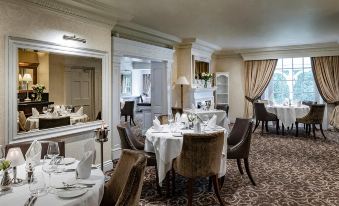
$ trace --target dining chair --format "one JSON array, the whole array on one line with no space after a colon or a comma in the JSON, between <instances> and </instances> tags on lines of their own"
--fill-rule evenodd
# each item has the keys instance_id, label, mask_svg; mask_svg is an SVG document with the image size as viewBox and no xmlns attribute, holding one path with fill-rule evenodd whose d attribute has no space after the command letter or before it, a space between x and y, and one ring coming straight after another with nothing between
<instances>
[{"instance_id":1,"label":"dining chair","mask_svg":"<svg viewBox=\"0 0 339 206\"><path fill-rule=\"evenodd\" d=\"M276 122L276 133L279 134L279 120L276 115L267 111L264 103L254 102L254 109L256 120L256 124L253 132L256 130L260 123L261 121L262 125L261 135L263 135L264 127L265 126L266 126L266 130L268 133L268 122L271 121Z\"/></svg>"},{"instance_id":2,"label":"dining chair","mask_svg":"<svg viewBox=\"0 0 339 206\"><path fill-rule=\"evenodd\" d=\"M102 201L100 205L103 206L138 206L142 189L147 159L144 154L137 151L129 150L124 149L119 160L115 169L109 181L105 184L104 189L104 193Z\"/></svg>"},{"instance_id":3,"label":"dining chair","mask_svg":"<svg viewBox=\"0 0 339 206\"><path fill-rule=\"evenodd\" d=\"M298 124L300 123L304 123L302 124L306 125L306 134L307 136L310 135L311 130L311 126L312 126L314 139L315 138L316 138L315 134L316 124L319 124L320 128L320 130L325 140L326 139L326 135L325 137L322 126L323 118L324 114L325 106L324 104L312 104L314 105L310 105L310 109L309 113L305 116L301 118L297 118L296 121L296 137L298 137Z\"/></svg>"},{"instance_id":4,"label":"dining chair","mask_svg":"<svg viewBox=\"0 0 339 206\"><path fill-rule=\"evenodd\" d=\"M39 130L51 128L65 126L70 125L70 116L65 116L67 117L50 118L39 118Z\"/></svg>"},{"instance_id":5,"label":"dining chair","mask_svg":"<svg viewBox=\"0 0 339 206\"><path fill-rule=\"evenodd\" d=\"M208 177L212 178L215 193L219 201L220 205L224 205L220 195L218 179L218 175L220 168L220 163L222 155L222 151L224 143L224 132L213 132L215 133L201 134L184 134L183 139L182 151L178 157L173 160L172 175L172 188L174 192L175 188L175 173L188 178L188 183L187 187L188 191L188 205L191 206L193 194L192 189L195 178L202 177Z\"/></svg>"},{"instance_id":6,"label":"dining chair","mask_svg":"<svg viewBox=\"0 0 339 206\"><path fill-rule=\"evenodd\" d=\"M27 120L25 115L23 111L19 111L19 122L18 127L19 125L19 131L26 131L25 127L26 121Z\"/></svg>"},{"instance_id":7,"label":"dining chair","mask_svg":"<svg viewBox=\"0 0 339 206\"><path fill-rule=\"evenodd\" d=\"M138 140L132 131L128 124L119 124L121 125L117 125L117 128L121 142L121 148L123 149L127 149L139 151L139 152L144 153L147 159L147 166L153 166L155 167L156 179L156 184L158 193L161 195L161 189L159 184L159 180L157 167L157 163L155 153L145 152L144 149L144 144Z\"/></svg>"},{"instance_id":8,"label":"dining chair","mask_svg":"<svg viewBox=\"0 0 339 206\"><path fill-rule=\"evenodd\" d=\"M168 120L168 115L160 115L158 118L161 124L163 125L164 124L168 124L169 123Z\"/></svg>"},{"instance_id":9,"label":"dining chair","mask_svg":"<svg viewBox=\"0 0 339 206\"><path fill-rule=\"evenodd\" d=\"M225 104L217 104L216 107L216 109L225 111L228 118L229 109L229 105Z\"/></svg>"},{"instance_id":10,"label":"dining chair","mask_svg":"<svg viewBox=\"0 0 339 206\"><path fill-rule=\"evenodd\" d=\"M241 163L241 159L243 159L247 175L254 186L256 186L256 184L251 174L249 167L249 163L248 159L250 150L251 139L253 123L250 119L246 119L236 118L235 124L234 125L227 139L228 144L227 155L227 159L236 159L237 163L238 169L241 175L243 175L243 172Z\"/></svg>"},{"instance_id":11,"label":"dining chair","mask_svg":"<svg viewBox=\"0 0 339 206\"><path fill-rule=\"evenodd\" d=\"M96 120L102 120L102 115L101 111L99 111L96 117Z\"/></svg>"},{"instance_id":12,"label":"dining chair","mask_svg":"<svg viewBox=\"0 0 339 206\"><path fill-rule=\"evenodd\" d=\"M135 102L133 101L125 101L124 107L121 110L121 116L124 116L125 118L125 122L127 122L127 118L129 115L130 119L130 126L132 123L132 121L135 127L136 125L134 121L134 106Z\"/></svg>"},{"instance_id":13,"label":"dining chair","mask_svg":"<svg viewBox=\"0 0 339 206\"><path fill-rule=\"evenodd\" d=\"M11 144L6 145L5 148L5 153L7 156L7 153L10 148L19 147L24 155L25 155L30 146L32 142L33 141L26 141L28 142L23 142ZM45 155L47 155L48 146L50 141L40 141L42 147L41 154L41 159L43 159ZM56 141L58 144L59 148L60 156L64 156L65 158L65 142L63 141Z\"/></svg>"},{"instance_id":14,"label":"dining chair","mask_svg":"<svg viewBox=\"0 0 339 206\"><path fill-rule=\"evenodd\" d=\"M173 116L175 116L176 113L179 113L181 116L183 112L183 108L177 107L173 107L171 108Z\"/></svg>"},{"instance_id":15,"label":"dining chair","mask_svg":"<svg viewBox=\"0 0 339 206\"><path fill-rule=\"evenodd\" d=\"M302 104L304 105L311 106L309 105L317 104L317 102L313 101L302 101Z\"/></svg>"}]
</instances>

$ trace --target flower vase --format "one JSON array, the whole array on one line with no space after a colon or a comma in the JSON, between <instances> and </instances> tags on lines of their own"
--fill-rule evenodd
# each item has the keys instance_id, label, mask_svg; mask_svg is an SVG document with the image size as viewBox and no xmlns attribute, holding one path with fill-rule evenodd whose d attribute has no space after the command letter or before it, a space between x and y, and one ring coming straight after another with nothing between
<instances>
[{"instance_id":1,"label":"flower vase","mask_svg":"<svg viewBox=\"0 0 339 206\"><path fill-rule=\"evenodd\" d=\"M208 81L206 79L204 82L204 88L207 88L207 85Z\"/></svg>"},{"instance_id":2,"label":"flower vase","mask_svg":"<svg viewBox=\"0 0 339 206\"><path fill-rule=\"evenodd\" d=\"M11 189L11 183L12 179L10 178L8 170L4 170L3 177L2 176L0 187L1 191L6 191L10 189Z\"/></svg>"},{"instance_id":3,"label":"flower vase","mask_svg":"<svg viewBox=\"0 0 339 206\"><path fill-rule=\"evenodd\" d=\"M37 101L41 101L42 99L42 93L37 93L36 100Z\"/></svg>"}]
</instances>

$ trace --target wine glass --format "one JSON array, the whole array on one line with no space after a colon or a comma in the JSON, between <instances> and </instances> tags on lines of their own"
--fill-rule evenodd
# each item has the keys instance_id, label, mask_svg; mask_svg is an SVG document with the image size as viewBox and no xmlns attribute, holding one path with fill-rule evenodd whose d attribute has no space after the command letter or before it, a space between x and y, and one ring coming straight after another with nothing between
<instances>
[{"instance_id":1,"label":"wine glass","mask_svg":"<svg viewBox=\"0 0 339 206\"><path fill-rule=\"evenodd\" d=\"M57 168L54 160L49 158L49 157L50 156L46 155L45 154L42 168L43 171L49 175L48 188L49 190L51 187L51 176L52 174L56 169Z\"/></svg>"},{"instance_id":2,"label":"wine glass","mask_svg":"<svg viewBox=\"0 0 339 206\"><path fill-rule=\"evenodd\" d=\"M172 133L173 127L174 118L172 113L168 114L168 118L169 126Z\"/></svg>"},{"instance_id":3,"label":"wine glass","mask_svg":"<svg viewBox=\"0 0 339 206\"><path fill-rule=\"evenodd\" d=\"M57 142L49 142L47 152L47 156L51 159L53 159L60 154L60 152L59 147Z\"/></svg>"},{"instance_id":4,"label":"wine glass","mask_svg":"<svg viewBox=\"0 0 339 206\"><path fill-rule=\"evenodd\" d=\"M31 195L36 196L40 196L45 193L46 189L46 184L42 172L37 172L36 174L35 172L33 179L32 177L32 181L29 184L29 190L31 194Z\"/></svg>"},{"instance_id":5,"label":"wine glass","mask_svg":"<svg viewBox=\"0 0 339 206\"><path fill-rule=\"evenodd\" d=\"M203 123L204 127L204 132L206 130L207 124L209 120L209 116L207 115L203 115L202 118Z\"/></svg>"},{"instance_id":6,"label":"wine glass","mask_svg":"<svg viewBox=\"0 0 339 206\"><path fill-rule=\"evenodd\" d=\"M54 162L56 166L56 170L55 173L61 173L63 172L65 168L65 164L64 157L62 156L58 156L54 158Z\"/></svg>"},{"instance_id":7,"label":"wine glass","mask_svg":"<svg viewBox=\"0 0 339 206\"><path fill-rule=\"evenodd\" d=\"M193 125L196 118L196 115L193 113L189 113L188 115L188 119L190 123L190 127Z\"/></svg>"}]
</instances>

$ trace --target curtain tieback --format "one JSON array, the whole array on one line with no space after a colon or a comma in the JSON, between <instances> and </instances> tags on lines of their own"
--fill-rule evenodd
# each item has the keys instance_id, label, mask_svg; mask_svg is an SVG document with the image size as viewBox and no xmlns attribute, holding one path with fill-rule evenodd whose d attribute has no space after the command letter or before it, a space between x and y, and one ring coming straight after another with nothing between
<instances>
[{"instance_id":1,"label":"curtain tieback","mask_svg":"<svg viewBox=\"0 0 339 206\"><path fill-rule=\"evenodd\" d=\"M245 96L246 100L247 100L252 103L260 98L261 97L251 98L247 96Z\"/></svg>"}]
</instances>

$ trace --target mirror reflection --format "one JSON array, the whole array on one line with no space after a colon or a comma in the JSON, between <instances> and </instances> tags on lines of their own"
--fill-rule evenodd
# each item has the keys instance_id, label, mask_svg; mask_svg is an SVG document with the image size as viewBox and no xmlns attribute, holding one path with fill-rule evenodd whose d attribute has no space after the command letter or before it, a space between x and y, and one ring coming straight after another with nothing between
<instances>
[{"instance_id":1,"label":"mirror reflection","mask_svg":"<svg viewBox=\"0 0 339 206\"><path fill-rule=\"evenodd\" d=\"M18 110L17 123L17 129L18 133L31 132L57 127L82 124L101 119L101 105L102 61L98 58L70 55L41 51L26 49L18 49L17 86L17 106Z\"/></svg>"}]
</instances>

